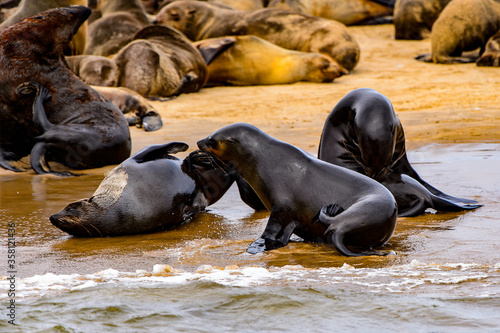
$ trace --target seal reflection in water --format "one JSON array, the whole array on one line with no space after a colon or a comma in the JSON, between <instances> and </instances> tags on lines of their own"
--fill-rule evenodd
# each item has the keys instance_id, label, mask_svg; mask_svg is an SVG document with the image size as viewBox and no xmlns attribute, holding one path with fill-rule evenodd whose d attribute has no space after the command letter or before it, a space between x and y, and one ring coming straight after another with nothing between
<instances>
[{"instance_id":1,"label":"seal reflection in water","mask_svg":"<svg viewBox=\"0 0 500 333\"><path fill-rule=\"evenodd\" d=\"M205 153L196 150L183 160L171 155L188 149L187 143L173 142L168 144L148 146L134 155L115 168L107 175L91 198L80 200L70 204L66 208L50 217L52 224L71 235L83 237L115 236L151 232L166 229L189 221L198 213L221 198L233 182L235 173L228 173L213 165Z\"/></svg>"},{"instance_id":2,"label":"seal reflection in water","mask_svg":"<svg viewBox=\"0 0 500 333\"><path fill-rule=\"evenodd\" d=\"M372 89L360 88L350 92L336 105L327 118L323 130L319 147L318 158L327 162L350 169L379 181L391 191L398 204L398 216L416 216L424 213L427 208L433 208L442 211L459 211L481 207L476 201L454 197L444 193L424 181L411 166L407 158L405 144L405 137L402 125L395 113L392 105L388 98Z\"/></svg>"},{"instance_id":3,"label":"seal reflection in water","mask_svg":"<svg viewBox=\"0 0 500 333\"><path fill-rule=\"evenodd\" d=\"M390 238L396 225L397 209L394 198L388 190L377 182L356 172L321 161L299 149L272 137L252 125L239 123L227 126L215 132L208 137L198 142L199 148L212 154L223 162L232 164L244 180L251 186L267 209L271 212L266 228L261 237L252 243L247 251L253 253L275 249L286 245L293 233L307 241L332 243L340 253L347 256L384 255L389 253L369 249L381 246Z\"/></svg>"}]
</instances>

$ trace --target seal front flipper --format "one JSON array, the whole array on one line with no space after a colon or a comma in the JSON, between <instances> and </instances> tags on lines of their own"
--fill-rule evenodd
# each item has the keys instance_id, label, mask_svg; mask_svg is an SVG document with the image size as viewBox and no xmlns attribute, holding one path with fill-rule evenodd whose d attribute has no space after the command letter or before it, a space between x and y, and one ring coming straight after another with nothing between
<instances>
[{"instance_id":1,"label":"seal front flipper","mask_svg":"<svg viewBox=\"0 0 500 333\"><path fill-rule=\"evenodd\" d=\"M162 123L161 117L157 112L153 111L148 111L144 116L142 119L142 125L145 131L149 132L150 131L155 131L161 128L163 124Z\"/></svg>"},{"instance_id":2,"label":"seal front flipper","mask_svg":"<svg viewBox=\"0 0 500 333\"><path fill-rule=\"evenodd\" d=\"M169 154L174 154L180 152L186 151L189 147L186 143L178 142L170 142L170 143L159 145L151 145L143 149L134 155L133 158L137 163L142 163L154 160L169 158Z\"/></svg>"},{"instance_id":3,"label":"seal front flipper","mask_svg":"<svg viewBox=\"0 0 500 333\"><path fill-rule=\"evenodd\" d=\"M265 230L261 237L255 241L248 247L247 252L253 254L271 250L282 247L287 245L290 238L297 226L297 222L291 221L287 209L281 209L273 207Z\"/></svg>"},{"instance_id":4,"label":"seal front flipper","mask_svg":"<svg viewBox=\"0 0 500 333\"><path fill-rule=\"evenodd\" d=\"M229 36L227 37L221 38L213 40L206 40L198 42L195 45L200 52L205 61L207 66L219 55L236 43L236 38Z\"/></svg>"},{"instance_id":5,"label":"seal front flipper","mask_svg":"<svg viewBox=\"0 0 500 333\"><path fill-rule=\"evenodd\" d=\"M242 201L252 208L257 211L260 210L266 210L266 208L256 193L250 185L238 174L236 177L236 181Z\"/></svg>"}]
</instances>

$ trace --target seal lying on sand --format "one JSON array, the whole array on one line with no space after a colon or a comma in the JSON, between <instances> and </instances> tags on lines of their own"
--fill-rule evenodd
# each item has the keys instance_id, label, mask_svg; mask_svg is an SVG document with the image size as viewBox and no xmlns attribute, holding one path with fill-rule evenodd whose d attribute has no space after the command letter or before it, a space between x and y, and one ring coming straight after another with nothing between
<instances>
[{"instance_id":1,"label":"seal lying on sand","mask_svg":"<svg viewBox=\"0 0 500 333\"><path fill-rule=\"evenodd\" d=\"M116 86L118 74L118 70L116 65L113 60L103 56L83 55L78 55L76 56L71 56L65 57L66 62L72 72L89 85L104 86L109 87Z\"/></svg>"},{"instance_id":2,"label":"seal lying on sand","mask_svg":"<svg viewBox=\"0 0 500 333\"><path fill-rule=\"evenodd\" d=\"M87 6L87 0L35 0L37 1L29 0L22 0L13 15L0 24L0 31L14 24L27 17L46 11L46 10L74 5ZM87 22L84 22L74 35L65 53L69 55L74 55L83 54L86 45L87 35Z\"/></svg>"},{"instance_id":3,"label":"seal lying on sand","mask_svg":"<svg viewBox=\"0 0 500 333\"><path fill-rule=\"evenodd\" d=\"M431 33L431 45L432 53L417 56L416 59L422 61L447 64L456 63L468 63L476 61L476 57L470 57L462 56L462 52L475 50L481 48L480 54L481 54L488 39L500 29L500 3L493 0L452 0L444 9L434 24Z\"/></svg>"},{"instance_id":4,"label":"seal lying on sand","mask_svg":"<svg viewBox=\"0 0 500 333\"><path fill-rule=\"evenodd\" d=\"M140 151L109 172L91 198L80 200L70 204L64 209L50 217L51 224L72 235L82 237L91 237L114 236L144 233L167 229L189 221L198 213L221 198L234 181L234 174L229 174L211 164L205 153L196 150L183 160L171 155L188 149L188 145L180 142L172 142L166 144L149 146Z\"/></svg>"},{"instance_id":5,"label":"seal lying on sand","mask_svg":"<svg viewBox=\"0 0 500 333\"><path fill-rule=\"evenodd\" d=\"M487 66L500 67L500 30L488 39L486 44L484 53L480 57L476 62L477 66Z\"/></svg>"},{"instance_id":6,"label":"seal lying on sand","mask_svg":"<svg viewBox=\"0 0 500 333\"><path fill-rule=\"evenodd\" d=\"M223 162L230 163L255 191L262 202L271 213L265 230L261 237L250 245L248 252L255 253L278 248L286 245L293 233L308 241L333 243L340 253L347 256L386 255L386 252L370 251L372 247L382 246L391 236L396 225L397 209L395 199L388 190L374 180L353 171L321 161L293 146L275 139L253 126L246 124L233 124L220 129L198 143L199 148L212 154Z\"/></svg>"},{"instance_id":7,"label":"seal lying on sand","mask_svg":"<svg viewBox=\"0 0 500 333\"><path fill-rule=\"evenodd\" d=\"M394 9L394 15L395 39L415 40L422 40L427 30L430 34L433 25L445 7L451 0L397 0Z\"/></svg>"},{"instance_id":8,"label":"seal lying on sand","mask_svg":"<svg viewBox=\"0 0 500 333\"><path fill-rule=\"evenodd\" d=\"M194 44L202 54L208 66L208 84L254 85L275 84L287 84L301 81L318 82L330 82L345 73L336 62L329 57L319 53L302 52L284 49L255 36L229 36L198 41Z\"/></svg>"},{"instance_id":9,"label":"seal lying on sand","mask_svg":"<svg viewBox=\"0 0 500 333\"><path fill-rule=\"evenodd\" d=\"M346 70L351 71L358 63L360 51L359 46L353 37L342 23L331 20L273 8L266 8L259 10L247 12L224 8L204 2L192 1L175 1L161 9L153 23L174 27L183 33L192 41L231 35L254 35L286 49L308 52L316 52L324 54L330 57Z\"/></svg>"},{"instance_id":10,"label":"seal lying on sand","mask_svg":"<svg viewBox=\"0 0 500 333\"><path fill-rule=\"evenodd\" d=\"M131 145L129 129L125 118L117 107L74 75L63 62L63 51L80 26L90 14L91 10L83 5L50 10L18 22L0 33L0 122L2 126L0 133L0 165L8 170L21 171L10 165L9 161L15 161L31 153L31 164L36 173L54 173L43 166L43 160L59 162L72 168L87 168L119 163L129 157Z\"/></svg>"},{"instance_id":11,"label":"seal lying on sand","mask_svg":"<svg viewBox=\"0 0 500 333\"><path fill-rule=\"evenodd\" d=\"M392 15L394 3L388 0L383 4L368 0L317 0L313 1L309 0L273 0L268 3L268 8L277 8L295 11L314 16L321 17L337 21L347 25L357 25L375 22L380 18Z\"/></svg>"},{"instance_id":12,"label":"seal lying on sand","mask_svg":"<svg viewBox=\"0 0 500 333\"><path fill-rule=\"evenodd\" d=\"M422 180L410 164L407 158L405 144L405 137L402 125L395 113L391 103L388 98L372 89L362 88L352 91L339 101L326 120L321 137L318 158L327 162L353 170L377 180L389 189L394 196L398 204L398 216L415 216L424 213L427 208L433 208L440 211L458 211L479 208L477 201L453 197L438 190Z\"/></svg>"},{"instance_id":13,"label":"seal lying on sand","mask_svg":"<svg viewBox=\"0 0 500 333\"><path fill-rule=\"evenodd\" d=\"M113 59L118 67L119 74L118 81L118 86L126 87L137 92L146 97L151 96L166 97L183 93L195 92L202 88L208 79L206 63L198 50L192 45L188 39L179 32L172 28L164 26L149 26L137 32L133 38L132 42L123 47Z\"/></svg>"},{"instance_id":14,"label":"seal lying on sand","mask_svg":"<svg viewBox=\"0 0 500 333\"><path fill-rule=\"evenodd\" d=\"M160 115L150 103L141 94L124 87L109 87L95 86L94 89L100 93L118 107L125 116L130 126L142 127L146 131L156 131L162 127L162 121Z\"/></svg>"}]
</instances>

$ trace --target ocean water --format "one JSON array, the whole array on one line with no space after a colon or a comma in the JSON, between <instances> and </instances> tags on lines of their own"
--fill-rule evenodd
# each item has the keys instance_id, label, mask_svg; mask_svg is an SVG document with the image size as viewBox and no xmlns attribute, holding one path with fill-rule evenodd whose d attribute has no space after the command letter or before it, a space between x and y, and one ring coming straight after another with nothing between
<instances>
[{"instance_id":1,"label":"ocean water","mask_svg":"<svg viewBox=\"0 0 500 333\"><path fill-rule=\"evenodd\" d=\"M433 144L409 152L410 161L425 180L449 194L478 200L484 206L474 211L451 213L432 212L416 218L399 218L395 233L383 249L396 251L396 256L355 258L341 257L331 245L305 243L296 237L287 247L253 256L245 252L247 246L263 232L268 216L268 212L255 212L241 202L234 187L216 204L189 223L172 230L151 234L108 238L80 239L71 237L51 225L47 217L72 201L90 196L103 178L104 169L85 176L65 179L39 175L14 175L0 178L2 249L0 288L0 332L338 332L500 332L500 144L475 144L441 145ZM9 223L15 223L15 297L10 296L7 235ZM13 298L15 302L15 326L9 324L9 303Z\"/></svg>"}]
</instances>

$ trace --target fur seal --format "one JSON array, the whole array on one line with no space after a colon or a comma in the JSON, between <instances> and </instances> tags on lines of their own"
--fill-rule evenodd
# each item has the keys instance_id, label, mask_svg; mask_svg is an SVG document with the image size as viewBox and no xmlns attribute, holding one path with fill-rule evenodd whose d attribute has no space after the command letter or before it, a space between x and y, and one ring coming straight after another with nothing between
<instances>
[{"instance_id":1,"label":"fur seal","mask_svg":"<svg viewBox=\"0 0 500 333\"><path fill-rule=\"evenodd\" d=\"M261 9L265 7L266 0L237 0L239 1L231 0L194 0L197 1L202 1L217 5L235 9L240 10L247 11ZM169 4L179 0L165 0L160 3L159 9L160 9Z\"/></svg>"},{"instance_id":2,"label":"fur seal","mask_svg":"<svg viewBox=\"0 0 500 333\"><path fill-rule=\"evenodd\" d=\"M378 19L392 15L394 4L380 4L375 1L365 0L352 0L348 1L342 0L317 0L313 1L309 0L273 0L268 3L268 8L277 8L294 11L310 15L329 19L337 21L347 25L359 25L374 22Z\"/></svg>"},{"instance_id":3,"label":"fur seal","mask_svg":"<svg viewBox=\"0 0 500 333\"><path fill-rule=\"evenodd\" d=\"M156 131L162 127L162 121L160 115L156 110L143 96L136 92L124 87L109 87L95 86L93 88L118 107L126 117L129 126L135 126L139 128L144 128L145 131Z\"/></svg>"},{"instance_id":4,"label":"fur seal","mask_svg":"<svg viewBox=\"0 0 500 333\"><path fill-rule=\"evenodd\" d=\"M253 253L275 249L286 245L293 233L308 241L332 243L341 254L346 256L385 255L389 253L369 250L373 247L382 246L391 236L396 225L397 209L393 196L386 188L372 179L350 170L321 161L300 149L271 137L257 128L248 124L233 124L220 129L198 143L199 148L212 154L221 161L232 164L243 179L245 179L271 213L263 235L251 244L247 251Z\"/></svg>"},{"instance_id":5,"label":"fur seal","mask_svg":"<svg viewBox=\"0 0 500 333\"><path fill-rule=\"evenodd\" d=\"M171 228L191 220L206 207L220 199L234 181L233 176L212 165L203 152L194 151L183 160L171 155L188 150L188 145L180 142L148 146L126 160L108 173L91 198L80 200L70 204L64 209L50 217L51 224L72 235L80 237L91 237L114 236L152 232Z\"/></svg>"},{"instance_id":6,"label":"fur seal","mask_svg":"<svg viewBox=\"0 0 500 333\"><path fill-rule=\"evenodd\" d=\"M485 51L476 62L476 66L487 66L500 67L500 30L491 37L490 37L485 46Z\"/></svg>"},{"instance_id":7,"label":"fur seal","mask_svg":"<svg viewBox=\"0 0 500 333\"><path fill-rule=\"evenodd\" d=\"M457 211L473 209L480 207L476 201L453 197L444 193L433 187L422 179L412 167L407 158L405 144L405 137L402 125L395 113L392 105L387 97L372 89L360 88L350 92L340 100L327 117L320 140L318 158L327 162L350 169L377 180L389 189L394 196L398 204L398 216L416 216L424 213L427 208L433 208L440 211Z\"/></svg>"},{"instance_id":8,"label":"fur seal","mask_svg":"<svg viewBox=\"0 0 500 333\"><path fill-rule=\"evenodd\" d=\"M424 38L424 34L431 31L434 23L444 8L451 0L397 0L394 9L394 15L395 39L411 40L420 40Z\"/></svg>"},{"instance_id":9,"label":"fur seal","mask_svg":"<svg viewBox=\"0 0 500 333\"><path fill-rule=\"evenodd\" d=\"M453 0L445 7L434 24L431 33L431 45L432 53L429 55L420 55L415 58L422 61L447 64L456 63L468 63L477 61L475 57L470 57L462 56L462 52L467 51L471 51L481 47L480 55L481 54L488 39L500 29L500 3L493 0Z\"/></svg>"},{"instance_id":10,"label":"fur seal","mask_svg":"<svg viewBox=\"0 0 500 333\"><path fill-rule=\"evenodd\" d=\"M137 32L133 38L133 41L121 49L119 53L115 55L113 59L118 67L119 74L118 81L118 86L126 87L137 92L146 97L153 96L164 97L197 91L203 87L207 80L207 67L203 58L199 52L184 35L172 28L164 26L149 26Z\"/></svg>"},{"instance_id":11,"label":"fur seal","mask_svg":"<svg viewBox=\"0 0 500 333\"><path fill-rule=\"evenodd\" d=\"M97 7L97 11L101 14L101 17L92 22L89 26L88 33L88 43L84 53L88 55L98 55L107 57L116 54L120 49L131 41L135 33L144 27L150 24L149 18L139 0L102 0Z\"/></svg>"},{"instance_id":12,"label":"fur seal","mask_svg":"<svg viewBox=\"0 0 500 333\"><path fill-rule=\"evenodd\" d=\"M68 65L70 70L87 84L90 85L112 87L117 85L118 70L117 67L113 60L103 56L83 55L79 55L77 56L69 56L65 57L66 62Z\"/></svg>"},{"instance_id":13,"label":"fur seal","mask_svg":"<svg viewBox=\"0 0 500 333\"><path fill-rule=\"evenodd\" d=\"M345 73L334 60L327 56L319 53L312 53L289 50L282 48L255 36L228 36L199 41L194 44L200 51L208 66L208 83L213 84L247 85L286 84L302 81L317 82L330 82Z\"/></svg>"},{"instance_id":14,"label":"fur seal","mask_svg":"<svg viewBox=\"0 0 500 333\"><path fill-rule=\"evenodd\" d=\"M86 6L87 4L87 0L39 0L35 1L29 0L21 0L14 14L0 24L0 31L25 18L53 8L65 7L73 5ZM86 45L87 33L87 22L84 22L80 27L77 33L75 33L65 53L69 55L74 55L83 54Z\"/></svg>"},{"instance_id":15,"label":"fur seal","mask_svg":"<svg viewBox=\"0 0 500 333\"><path fill-rule=\"evenodd\" d=\"M274 8L266 8L250 12L223 8L203 2L193 1L175 1L161 9L153 23L170 26L177 29L186 35L191 41L231 35L255 35L279 46L287 49L305 52L316 52L328 55L346 70L351 71L358 63L360 50L359 46L353 37L342 23L331 20Z\"/></svg>"},{"instance_id":16,"label":"fur seal","mask_svg":"<svg viewBox=\"0 0 500 333\"><path fill-rule=\"evenodd\" d=\"M90 14L91 10L83 5L49 10L18 22L0 33L0 122L2 126L0 133L0 165L8 170L21 171L8 163L31 153L31 164L36 173L56 173L43 167L43 160L59 162L71 168L87 168L119 163L130 155L130 135L126 120L118 108L74 75L63 62L63 49L67 46L74 34Z\"/></svg>"}]
</instances>

